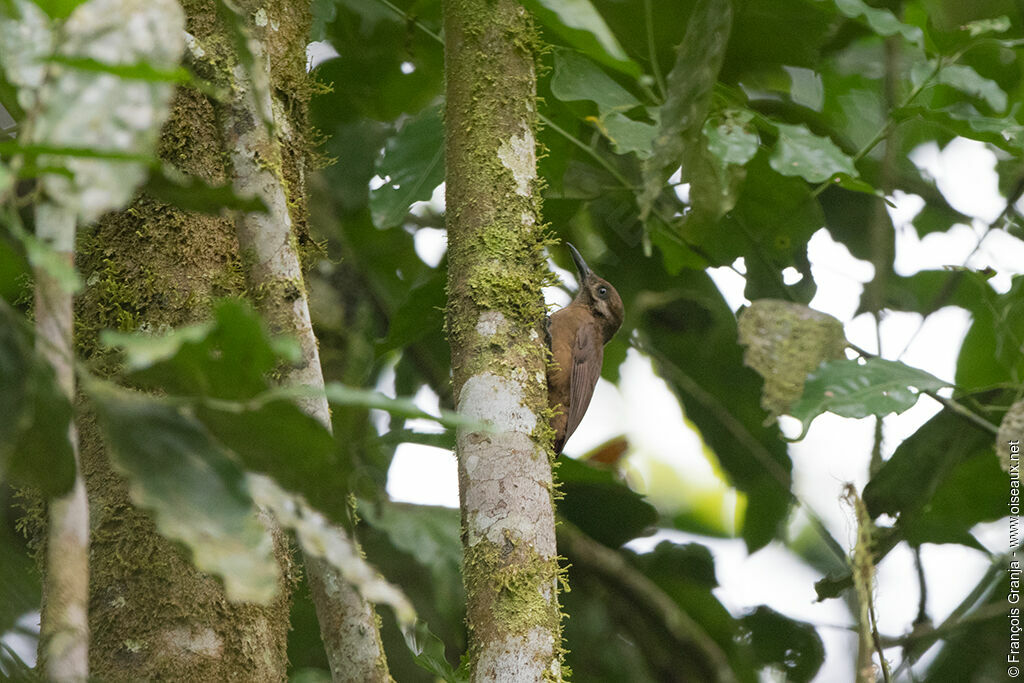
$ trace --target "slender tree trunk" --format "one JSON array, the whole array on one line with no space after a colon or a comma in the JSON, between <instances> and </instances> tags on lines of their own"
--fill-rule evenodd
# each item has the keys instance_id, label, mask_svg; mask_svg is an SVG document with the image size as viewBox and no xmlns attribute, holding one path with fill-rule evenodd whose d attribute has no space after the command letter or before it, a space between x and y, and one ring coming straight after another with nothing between
<instances>
[{"instance_id":1,"label":"slender tree trunk","mask_svg":"<svg viewBox=\"0 0 1024 683\"><path fill-rule=\"evenodd\" d=\"M255 87L242 64L234 66L235 100L223 111L222 124L232 163L232 182L239 194L259 196L270 209L265 213L244 213L235 221L250 288L275 332L297 337L302 351L303 364L285 370L282 383L323 389L324 383L317 341L312 327L306 290L298 252L298 241L304 234L306 216L305 169L305 98L300 96L287 102L270 94L280 88ZM334 682L371 683L391 681L373 606L328 562L305 553L304 561ZM273 85L301 82L305 75L304 62L295 60L279 27L273 31L254 27L256 59L252 79ZM301 400L302 408L330 429L330 409L325 396ZM301 41L308 32L308 12L296 26L292 40ZM287 9L287 2L256 8L271 12L271 18ZM273 121L276 140L263 120Z\"/></svg>"},{"instance_id":2,"label":"slender tree trunk","mask_svg":"<svg viewBox=\"0 0 1024 683\"><path fill-rule=\"evenodd\" d=\"M69 437L78 468L72 488L66 495L49 500L43 608L41 618L40 649L42 668L48 680L60 682L84 682L88 677L88 660L89 510L78 454L77 433L73 421L69 426ZM35 311L38 350L53 368L58 385L70 401L74 399L75 387L72 336L72 294L41 267L34 274L36 284ZM57 254L70 264L73 259L75 216L73 212L44 202L36 209L36 236L50 244Z\"/></svg>"},{"instance_id":3,"label":"slender tree trunk","mask_svg":"<svg viewBox=\"0 0 1024 683\"><path fill-rule=\"evenodd\" d=\"M541 286L547 276L537 194L535 142L535 79L532 46L536 38L528 13L514 0L448 0L444 9L446 64L446 174L449 263L447 330L452 350L454 393L459 411L493 422L494 432L460 432L457 438L471 667L473 681L526 681L559 680L561 639L550 459L551 432L546 421L547 396Z\"/></svg>"}]
</instances>

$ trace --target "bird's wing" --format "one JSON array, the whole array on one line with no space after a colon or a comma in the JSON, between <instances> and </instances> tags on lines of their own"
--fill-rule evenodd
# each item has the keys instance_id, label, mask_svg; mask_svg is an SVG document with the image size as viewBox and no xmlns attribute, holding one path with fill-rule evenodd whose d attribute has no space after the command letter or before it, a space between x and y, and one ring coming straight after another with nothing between
<instances>
[{"instance_id":1,"label":"bird's wing","mask_svg":"<svg viewBox=\"0 0 1024 683\"><path fill-rule=\"evenodd\" d=\"M569 402L566 429L563 443L571 436L581 421L588 407L601 371L603 356L603 346L595 328L591 325L581 325L577 331L573 347Z\"/></svg>"}]
</instances>

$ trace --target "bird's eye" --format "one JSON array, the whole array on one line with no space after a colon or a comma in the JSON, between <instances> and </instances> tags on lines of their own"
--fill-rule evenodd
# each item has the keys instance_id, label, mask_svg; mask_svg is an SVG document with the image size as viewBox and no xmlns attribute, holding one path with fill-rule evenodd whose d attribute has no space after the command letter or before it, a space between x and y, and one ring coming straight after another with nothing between
<instances>
[{"instance_id":1,"label":"bird's eye","mask_svg":"<svg viewBox=\"0 0 1024 683\"><path fill-rule=\"evenodd\" d=\"M597 291L599 296L602 298L606 297L608 293L608 288L604 286L600 286Z\"/></svg>"}]
</instances>

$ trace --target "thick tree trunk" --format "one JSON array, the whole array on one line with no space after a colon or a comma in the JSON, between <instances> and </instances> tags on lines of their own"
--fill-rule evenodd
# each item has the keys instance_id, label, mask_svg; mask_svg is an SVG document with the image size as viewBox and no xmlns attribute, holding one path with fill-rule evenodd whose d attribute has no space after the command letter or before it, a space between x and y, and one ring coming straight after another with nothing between
<instances>
[{"instance_id":1,"label":"thick tree trunk","mask_svg":"<svg viewBox=\"0 0 1024 683\"><path fill-rule=\"evenodd\" d=\"M106 681L145 680L285 680L291 579L295 576L285 541L278 533L277 552L284 574L277 600L265 607L229 603L219 581L196 570L177 546L158 534L148 516L131 506L124 482L111 471L94 419L86 413L80 421L82 459L93 517L90 597L91 673ZM99 372L116 372L115 359L99 348L96 334L103 328L164 330L205 318L213 299L247 291L232 220L195 215L141 196L128 210L109 215L79 238L78 259L87 287L79 301L76 320L80 354L92 359ZM184 172L218 184L230 181L219 105L192 89L181 88L160 142L160 156ZM194 59L194 67L209 81L228 84L231 75L218 70L233 62L217 60L234 50L230 32L218 16L215 2L187 1L188 30L204 51L205 59ZM278 51L268 57L292 64L288 80L277 84L301 102L305 78L303 53L309 12L305 4L293 2L274 9L273 26L288 36L290 62Z\"/></svg>"},{"instance_id":2,"label":"thick tree trunk","mask_svg":"<svg viewBox=\"0 0 1024 683\"><path fill-rule=\"evenodd\" d=\"M460 432L457 440L472 677L474 681L535 681L560 679L560 615L557 597L558 570L555 543L550 454L551 432L546 421L547 396L541 286L547 277L537 195L535 141L535 77L532 50L535 34L527 13L515 0L450 0L445 4L447 217L450 253L447 329L452 351L454 391L459 411L494 423L495 432Z\"/></svg>"}]
</instances>

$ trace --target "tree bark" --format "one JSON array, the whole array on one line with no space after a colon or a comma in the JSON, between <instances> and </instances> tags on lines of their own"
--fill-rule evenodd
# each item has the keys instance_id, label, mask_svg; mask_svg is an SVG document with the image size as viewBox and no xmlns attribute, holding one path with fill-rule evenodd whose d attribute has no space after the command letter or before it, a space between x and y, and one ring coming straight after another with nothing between
<instances>
[{"instance_id":1,"label":"tree bark","mask_svg":"<svg viewBox=\"0 0 1024 683\"><path fill-rule=\"evenodd\" d=\"M536 119L533 44L536 38L529 15L515 0L449 0L444 7L446 90L446 185L449 262L447 332L452 351L454 394L458 411L493 422L494 432L460 432L457 440L471 669L473 681L536 681L561 679L561 632L552 492L551 431L547 424L546 362L542 321L546 312L540 288L547 278L537 192L535 140Z\"/></svg>"},{"instance_id":2,"label":"tree bark","mask_svg":"<svg viewBox=\"0 0 1024 683\"><path fill-rule=\"evenodd\" d=\"M83 468L92 511L90 608L91 674L105 681L151 680L278 681L286 679L290 591L295 572L284 536L277 534L276 553L283 572L278 598L268 606L230 603L220 582L196 569L177 546L159 535L149 517L131 504L124 481L112 471L94 418L85 410L79 422ZM95 228L82 232L77 245L81 274L88 285L77 303L76 329L79 351L100 375L117 373L117 357L98 346L97 335L103 329L162 331L206 318L215 298L246 293L234 224L228 219L189 213L142 195L127 210L105 216ZM182 87L176 94L174 107L159 143L159 156L183 172L215 185L229 181L221 120L215 103L192 88ZM234 50L230 32L210 0L185 1L189 34L206 50L206 60L194 60L194 67L206 80L224 84L231 79L221 71L230 62L216 59ZM286 93L299 93L304 85L304 39L308 26L308 7L291 1L275 9L274 24L287 35L301 74L283 86Z\"/></svg>"},{"instance_id":3,"label":"tree bark","mask_svg":"<svg viewBox=\"0 0 1024 683\"><path fill-rule=\"evenodd\" d=\"M40 651L42 668L48 680L62 683L85 682L89 673L88 660L89 510L78 454L78 436L72 421L68 435L75 457L77 470L72 489L65 495L49 500L44 591L41 618ZM38 350L53 368L57 384L69 400L73 400L75 389L72 334L73 304L72 294L43 268L36 268L35 312ZM36 235L51 246L69 265L72 261L76 220L74 212L47 202L38 206L36 213Z\"/></svg>"},{"instance_id":4,"label":"tree bark","mask_svg":"<svg viewBox=\"0 0 1024 683\"><path fill-rule=\"evenodd\" d=\"M305 169L305 98L301 94L287 102L271 93L284 92L279 86L304 80L304 62L296 61L280 28L267 30L268 23L288 11L288 1L249 9L267 12L269 21L253 28L255 61L251 75L241 63L234 66L234 100L223 111L222 125L230 156L232 184L239 195L261 197L269 209L266 213L243 213L236 218L236 229L250 290L275 333L290 335L299 341L303 363L283 370L281 383L323 390L324 382L317 341L311 323L307 291L299 259L298 242L304 235L306 214ZM304 552L305 566L334 682L373 683L391 681L374 608L330 563ZM330 409L325 395L300 399L302 409L330 429ZM308 12L302 18L292 38L300 42L308 32ZM266 122L273 123L275 138Z\"/></svg>"}]
</instances>

